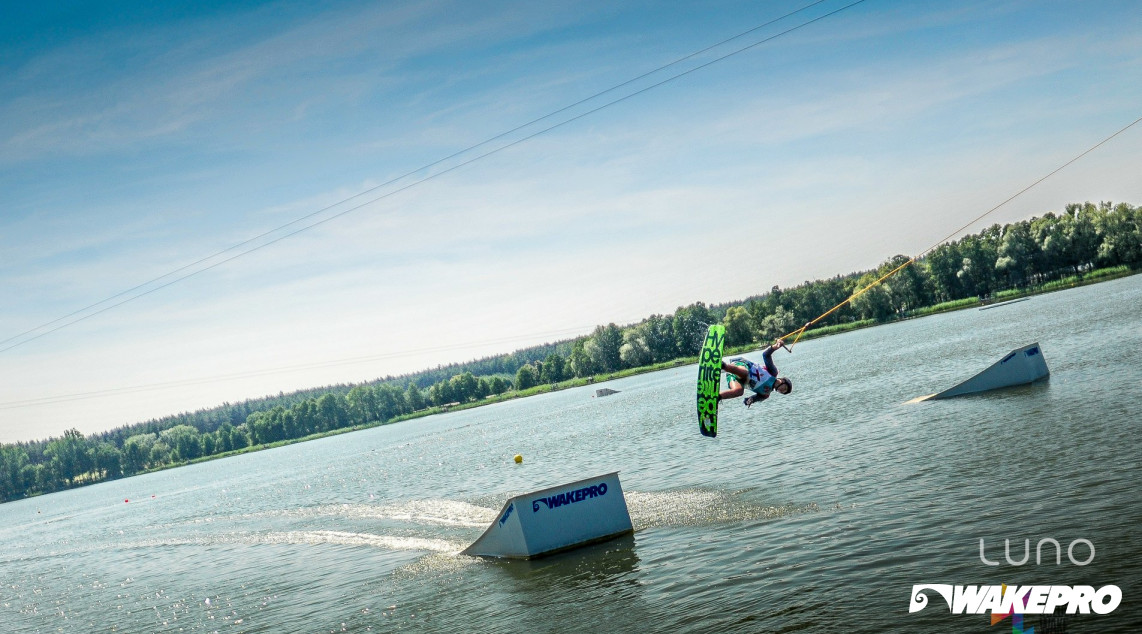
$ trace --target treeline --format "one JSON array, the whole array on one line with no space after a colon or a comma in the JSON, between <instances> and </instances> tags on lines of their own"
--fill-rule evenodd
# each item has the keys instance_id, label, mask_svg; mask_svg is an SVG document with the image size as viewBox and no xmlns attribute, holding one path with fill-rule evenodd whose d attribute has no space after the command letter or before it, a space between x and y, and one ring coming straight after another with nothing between
<instances>
[{"instance_id":1,"label":"treeline","mask_svg":"<svg viewBox=\"0 0 1142 634\"><path fill-rule=\"evenodd\" d=\"M491 396L693 356L709 324L725 324L728 347L764 342L792 331L837 305L909 259L896 255L878 268L771 291L739 302L709 307L699 301L667 315L653 315L636 324L598 326L591 335L397 377L387 377L366 384L329 386L167 417L84 437L76 429L49 440L0 445L0 501L112 479L238 450L356 426L387 422L419 411L482 400ZM991 228L941 246L831 314L814 328L864 321L875 323L903 317L946 302L991 297L1004 291L1040 286L1101 267L1142 268L1142 210L1126 203L1117 204L1069 204L1064 212Z\"/></svg>"},{"instance_id":2,"label":"treeline","mask_svg":"<svg viewBox=\"0 0 1142 634\"><path fill-rule=\"evenodd\" d=\"M391 383L353 386L346 391L336 390L298 400L290 407L286 396L261 401L274 404L267 409L252 410L238 425L231 423L236 415L252 408L249 402L127 427L86 437L72 428L60 438L0 446L0 502L36 493L46 493L181 464L196 459L382 421L432 408L472 402L509 391L513 384L501 376L477 377L466 371L421 390L413 380L403 389Z\"/></svg>"}]
</instances>

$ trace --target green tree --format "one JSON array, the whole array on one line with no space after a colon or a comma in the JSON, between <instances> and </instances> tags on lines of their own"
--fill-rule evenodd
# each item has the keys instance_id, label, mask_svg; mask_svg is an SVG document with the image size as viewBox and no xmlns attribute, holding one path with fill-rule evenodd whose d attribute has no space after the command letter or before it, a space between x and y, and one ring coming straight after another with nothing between
<instances>
[{"instance_id":1,"label":"green tree","mask_svg":"<svg viewBox=\"0 0 1142 634\"><path fill-rule=\"evenodd\" d=\"M151 468L159 467L172 463L172 449L167 443L160 439L154 442L151 448L151 451L147 461Z\"/></svg>"},{"instance_id":2,"label":"green tree","mask_svg":"<svg viewBox=\"0 0 1142 634\"><path fill-rule=\"evenodd\" d=\"M288 411L284 405L278 404L270 410L264 413L264 420L266 432L266 439L262 442L276 442L290 438L287 429L290 417Z\"/></svg>"},{"instance_id":3,"label":"green tree","mask_svg":"<svg viewBox=\"0 0 1142 634\"><path fill-rule=\"evenodd\" d=\"M217 453L223 453L235 450L239 448L238 444L234 441L234 436L236 432L234 426L227 422L221 425L215 432L215 449Z\"/></svg>"},{"instance_id":4,"label":"green tree","mask_svg":"<svg viewBox=\"0 0 1142 634\"><path fill-rule=\"evenodd\" d=\"M938 302L945 302L966 297L958 274L964 258L955 244L947 243L934 248L923 260L924 266L928 271L928 277L932 286L932 295Z\"/></svg>"},{"instance_id":5,"label":"green tree","mask_svg":"<svg viewBox=\"0 0 1142 634\"><path fill-rule=\"evenodd\" d=\"M489 381L490 394L501 394L513 388L512 385L506 380L499 376L493 376Z\"/></svg>"},{"instance_id":6,"label":"green tree","mask_svg":"<svg viewBox=\"0 0 1142 634\"><path fill-rule=\"evenodd\" d=\"M343 428L348 425L349 417L344 397L331 393L326 393L317 399L317 417L322 429L326 431Z\"/></svg>"},{"instance_id":7,"label":"green tree","mask_svg":"<svg viewBox=\"0 0 1142 634\"><path fill-rule=\"evenodd\" d=\"M383 421L387 421L407 412L412 411L408 404L405 392L393 385L381 385L377 391L377 406L378 410L376 420Z\"/></svg>"},{"instance_id":8,"label":"green tree","mask_svg":"<svg viewBox=\"0 0 1142 634\"><path fill-rule=\"evenodd\" d=\"M267 444L278 440L269 412L254 412L249 415L245 424L250 431L253 444Z\"/></svg>"},{"instance_id":9,"label":"green tree","mask_svg":"<svg viewBox=\"0 0 1142 634\"><path fill-rule=\"evenodd\" d=\"M203 456L211 456L215 454L217 450L216 443L216 436L211 433L203 433L201 438L203 449Z\"/></svg>"},{"instance_id":10,"label":"green tree","mask_svg":"<svg viewBox=\"0 0 1142 634\"><path fill-rule=\"evenodd\" d=\"M93 465L88 451L89 447L85 437L77 430L73 428L65 432L63 437L49 442L44 452L49 461L51 471L58 481L70 486L74 483L75 478L91 470Z\"/></svg>"},{"instance_id":11,"label":"green tree","mask_svg":"<svg viewBox=\"0 0 1142 634\"><path fill-rule=\"evenodd\" d=\"M903 255L898 255L885 263L878 272L881 277L894 270L898 271L886 280L893 309L899 312L931 304L930 286L925 276L926 270L915 263L907 264L912 259Z\"/></svg>"},{"instance_id":12,"label":"green tree","mask_svg":"<svg viewBox=\"0 0 1142 634\"><path fill-rule=\"evenodd\" d=\"M124 443L122 453L124 474L132 475L145 469L148 465L152 448L158 436L153 433L131 435Z\"/></svg>"},{"instance_id":13,"label":"green tree","mask_svg":"<svg viewBox=\"0 0 1142 634\"><path fill-rule=\"evenodd\" d=\"M1034 261L1034 275L1040 279L1053 275L1057 271L1061 269L1070 249L1069 240L1063 221L1051 212L1040 218L1033 218L1029 224L1028 230L1037 247L1037 257ZM1006 255L1004 247L1001 243L1000 252L1000 260ZM1001 270L1000 261L997 261L997 270Z\"/></svg>"},{"instance_id":14,"label":"green tree","mask_svg":"<svg viewBox=\"0 0 1142 634\"><path fill-rule=\"evenodd\" d=\"M653 362L658 363L672 360L677 357L679 353L676 345L673 327L673 318L660 315L653 315L646 320L645 337L646 344L651 353Z\"/></svg>"},{"instance_id":15,"label":"green tree","mask_svg":"<svg viewBox=\"0 0 1142 634\"><path fill-rule=\"evenodd\" d=\"M477 396L478 400L482 400L492 394L490 381L485 377L480 377L477 381Z\"/></svg>"},{"instance_id":16,"label":"green tree","mask_svg":"<svg viewBox=\"0 0 1142 634\"><path fill-rule=\"evenodd\" d=\"M997 250L998 257L995 263L996 272L1007 277L1010 286L1023 286L1031 282L1041 252L1037 243L1031 233L1031 227L1029 223L1019 222L1008 225L1004 228L1003 237Z\"/></svg>"},{"instance_id":17,"label":"green tree","mask_svg":"<svg viewBox=\"0 0 1142 634\"><path fill-rule=\"evenodd\" d=\"M363 424L376 420L383 420L379 410L377 391L373 387L363 386L354 386L346 396L347 406L351 420L356 424Z\"/></svg>"},{"instance_id":18,"label":"green tree","mask_svg":"<svg viewBox=\"0 0 1142 634\"><path fill-rule=\"evenodd\" d=\"M1062 218L1069 248L1064 264L1076 272L1088 267L1094 262L1098 254L1100 243L1097 228L1101 216L1105 216L1106 212L1110 210L1111 203L1103 202L1101 208L1088 202L1081 205L1067 205L1067 215Z\"/></svg>"},{"instance_id":19,"label":"green tree","mask_svg":"<svg viewBox=\"0 0 1142 634\"><path fill-rule=\"evenodd\" d=\"M246 423L235 426L230 438L231 446L232 450L240 450L249 447L252 443L250 430Z\"/></svg>"},{"instance_id":20,"label":"green tree","mask_svg":"<svg viewBox=\"0 0 1142 634\"><path fill-rule=\"evenodd\" d=\"M777 306L774 311L763 319L760 328L760 334L763 343L770 342L794 330L794 318L792 313L781 306Z\"/></svg>"},{"instance_id":21,"label":"green tree","mask_svg":"<svg viewBox=\"0 0 1142 634\"><path fill-rule=\"evenodd\" d=\"M851 303L862 319L885 320L892 316L895 311L891 295L886 285L875 283L880 276L875 273L867 273L858 279L857 284L858 292L862 290L861 294L852 299Z\"/></svg>"},{"instance_id":22,"label":"green tree","mask_svg":"<svg viewBox=\"0 0 1142 634\"><path fill-rule=\"evenodd\" d=\"M455 399L460 402L468 402L477 399L477 394L478 382L471 372L466 372L453 376L450 380L453 394Z\"/></svg>"},{"instance_id":23,"label":"green tree","mask_svg":"<svg viewBox=\"0 0 1142 634\"><path fill-rule=\"evenodd\" d=\"M743 307L735 306L727 309L726 314L722 322L725 327L725 346L739 346L748 344L754 341L755 337L749 312Z\"/></svg>"},{"instance_id":24,"label":"green tree","mask_svg":"<svg viewBox=\"0 0 1142 634\"><path fill-rule=\"evenodd\" d=\"M538 385L539 378L539 374L534 365L529 364L525 364L518 369L516 374L515 385L517 390L525 390Z\"/></svg>"},{"instance_id":25,"label":"green tree","mask_svg":"<svg viewBox=\"0 0 1142 634\"><path fill-rule=\"evenodd\" d=\"M996 224L979 234L967 236L960 241L960 252L963 256L962 263L957 276L967 296L977 296L982 297L990 295L995 287L995 263L998 258L998 246L1002 229Z\"/></svg>"},{"instance_id":26,"label":"green tree","mask_svg":"<svg viewBox=\"0 0 1142 634\"><path fill-rule=\"evenodd\" d=\"M425 399L421 391L417 385L410 381L407 388L406 395L406 401L411 411L418 411L426 407Z\"/></svg>"},{"instance_id":27,"label":"green tree","mask_svg":"<svg viewBox=\"0 0 1142 634\"><path fill-rule=\"evenodd\" d=\"M0 501L11 501L25 494L28 486L25 480L25 470L29 464L29 457L27 451L20 447L4 445L0 449Z\"/></svg>"},{"instance_id":28,"label":"green tree","mask_svg":"<svg viewBox=\"0 0 1142 634\"><path fill-rule=\"evenodd\" d=\"M299 423L298 418L293 408L286 408L283 406L280 416L283 439L290 439L301 438L308 435Z\"/></svg>"},{"instance_id":29,"label":"green tree","mask_svg":"<svg viewBox=\"0 0 1142 634\"><path fill-rule=\"evenodd\" d=\"M93 451L93 465L96 472L101 479L111 479L120 477L122 474L122 455L120 450L113 444L109 442L102 442L95 447Z\"/></svg>"},{"instance_id":30,"label":"green tree","mask_svg":"<svg viewBox=\"0 0 1142 634\"><path fill-rule=\"evenodd\" d=\"M540 376L541 383L557 383L564 380L567 363L563 356L555 352L551 352L545 359L542 365Z\"/></svg>"},{"instance_id":31,"label":"green tree","mask_svg":"<svg viewBox=\"0 0 1142 634\"><path fill-rule=\"evenodd\" d=\"M176 461L186 461L201 457L202 449L200 434L196 428L188 425L177 425L160 433L159 439L171 448L172 452L171 458Z\"/></svg>"},{"instance_id":32,"label":"green tree","mask_svg":"<svg viewBox=\"0 0 1142 634\"><path fill-rule=\"evenodd\" d=\"M698 302L685 307L679 307L675 312L672 325L676 349L682 354L692 355L697 354L706 335L709 325L714 321L704 303Z\"/></svg>"},{"instance_id":33,"label":"green tree","mask_svg":"<svg viewBox=\"0 0 1142 634\"><path fill-rule=\"evenodd\" d=\"M1142 264L1142 210L1125 203L1120 203L1114 207L1112 211L1100 217L1096 228L1100 243L1097 254L1098 261L1105 266L1119 265L1124 264L1134 266Z\"/></svg>"},{"instance_id":34,"label":"green tree","mask_svg":"<svg viewBox=\"0 0 1142 634\"><path fill-rule=\"evenodd\" d=\"M439 406L445 405L454 402L451 391L451 384L445 379L434 384L429 390L429 397L432 403Z\"/></svg>"},{"instance_id":35,"label":"green tree","mask_svg":"<svg viewBox=\"0 0 1142 634\"><path fill-rule=\"evenodd\" d=\"M585 378L593 375L602 369L596 367L595 362L592 356L587 350L587 338L579 338L573 342L570 354L570 363L571 369L575 376L581 378Z\"/></svg>"},{"instance_id":36,"label":"green tree","mask_svg":"<svg viewBox=\"0 0 1142 634\"><path fill-rule=\"evenodd\" d=\"M628 367L637 367L649 365L653 362L653 355L647 342L647 330L644 323L627 329L623 333L623 343L620 349L620 359L622 364Z\"/></svg>"},{"instance_id":37,"label":"green tree","mask_svg":"<svg viewBox=\"0 0 1142 634\"><path fill-rule=\"evenodd\" d=\"M317 400L313 398L309 398L295 405L291 410L293 413L298 432L300 436L305 436L322 431L321 425L318 419ZM248 446L252 442L248 426L243 432L243 436L247 439L247 444L242 446Z\"/></svg>"},{"instance_id":38,"label":"green tree","mask_svg":"<svg viewBox=\"0 0 1142 634\"><path fill-rule=\"evenodd\" d=\"M605 326L598 326L592 335L584 345L586 351L591 358L594 366L603 372L613 372L622 368L621 349L623 342L623 333L613 322Z\"/></svg>"},{"instance_id":39,"label":"green tree","mask_svg":"<svg viewBox=\"0 0 1142 634\"><path fill-rule=\"evenodd\" d=\"M55 480L49 469L45 464L39 463L33 463L24 467L22 471L23 480L28 488L43 493L48 493L57 489Z\"/></svg>"}]
</instances>

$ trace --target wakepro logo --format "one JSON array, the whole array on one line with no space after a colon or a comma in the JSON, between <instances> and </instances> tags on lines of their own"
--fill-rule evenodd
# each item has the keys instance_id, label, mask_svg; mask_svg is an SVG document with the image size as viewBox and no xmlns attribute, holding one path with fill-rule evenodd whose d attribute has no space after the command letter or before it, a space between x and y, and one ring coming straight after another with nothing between
<instances>
[{"instance_id":1,"label":"wakepro logo","mask_svg":"<svg viewBox=\"0 0 1142 634\"><path fill-rule=\"evenodd\" d=\"M509 505L509 506L499 521L499 526L502 527L509 518L514 510L514 503Z\"/></svg>"},{"instance_id":2,"label":"wakepro logo","mask_svg":"<svg viewBox=\"0 0 1142 634\"><path fill-rule=\"evenodd\" d=\"M600 484L569 491L552 496L538 498L532 501L533 513L540 510L540 503L543 503L547 509L554 509L558 507L583 501L584 500L606 495L608 488L606 483L600 483Z\"/></svg>"},{"instance_id":3,"label":"wakepro logo","mask_svg":"<svg viewBox=\"0 0 1142 634\"><path fill-rule=\"evenodd\" d=\"M1068 586L1049 585L1015 586L995 585L991 586L936 584L918 584L913 586L909 613L919 612L927 606L929 600L924 591L931 590L943 598L952 614L985 614L1000 615L1023 614L1048 615L1053 614L1057 608L1066 607L1066 614L1095 614L1104 615L1112 612L1121 604L1122 592L1118 586L1107 585L1097 589L1084 585Z\"/></svg>"}]
</instances>

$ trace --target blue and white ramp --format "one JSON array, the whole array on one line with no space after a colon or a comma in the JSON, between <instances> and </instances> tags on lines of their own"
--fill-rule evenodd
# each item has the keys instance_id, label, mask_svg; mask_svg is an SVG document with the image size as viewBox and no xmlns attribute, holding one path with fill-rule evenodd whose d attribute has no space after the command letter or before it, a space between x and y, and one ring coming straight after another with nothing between
<instances>
[{"instance_id":1,"label":"blue and white ramp","mask_svg":"<svg viewBox=\"0 0 1142 634\"><path fill-rule=\"evenodd\" d=\"M1010 351L999 361L964 382L938 393L917 400L942 399L1014 386L1028 384L1048 377L1050 373L1038 342Z\"/></svg>"},{"instance_id":2,"label":"blue and white ramp","mask_svg":"<svg viewBox=\"0 0 1142 634\"><path fill-rule=\"evenodd\" d=\"M511 497L492 523L476 541L461 553L466 555L507 558L528 559L610 539L633 532L633 528L617 472Z\"/></svg>"}]
</instances>

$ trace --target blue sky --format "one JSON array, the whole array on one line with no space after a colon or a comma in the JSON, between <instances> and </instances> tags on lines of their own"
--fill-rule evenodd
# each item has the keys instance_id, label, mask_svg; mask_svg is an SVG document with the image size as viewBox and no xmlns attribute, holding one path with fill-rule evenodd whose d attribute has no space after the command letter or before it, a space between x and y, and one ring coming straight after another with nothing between
<instances>
[{"instance_id":1,"label":"blue sky","mask_svg":"<svg viewBox=\"0 0 1142 634\"><path fill-rule=\"evenodd\" d=\"M829 1L446 161L433 163L809 4L792 2L610 3L595 2L65 3L8 7L0 34L0 328L0 442L45 438L72 427L90 433L165 415L283 391L398 374L588 333L598 324L631 322L696 301L727 302L807 280L873 267L894 254L915 254L1142 115L1142 17L1135 2L865 2L707 66L708 62L849 4ZM1142 203L1140 124L988 218L987 224L1025 218L1086 200Z\"/></svg>"}]
</instances>

